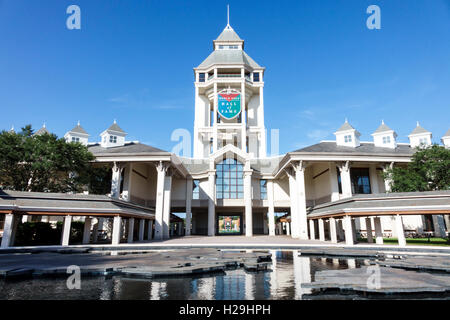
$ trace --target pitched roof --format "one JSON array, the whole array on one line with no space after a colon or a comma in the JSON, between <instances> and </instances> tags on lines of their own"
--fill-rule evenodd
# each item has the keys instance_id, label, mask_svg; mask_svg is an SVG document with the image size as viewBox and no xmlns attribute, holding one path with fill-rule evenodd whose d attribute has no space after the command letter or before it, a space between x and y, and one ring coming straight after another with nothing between
<instances>
[{"instance_id":1,"label":"pitched roof","mask_svg":"<svg viewBox=\"0 0 450 320\"><path fill-rule=\"evenodd\" d=\"M48 130L47 130L45 126L43 126L43 127L39 129L39 130L34 133L34 135L37 135L50 134Z\"/></svg>"},{"instance_id":2,"label":"pitched roof","mask_svg":"<svg viewBox=\"0 0 450 320\"><path fill-rule=\"evenodd\" d=\"M331 153L338 153L352 155L359 154L370 155L368 154L377 155L397 155L401 156L406 155L408 156L413 154L414 150L409 145L403 144L399 144L396 149L380 147L375 146L374 143L362 142L359 147L354 148L354 147L339 146L333 141L325 141L292 152L297 153L320 153L324 154Z\"/></svg>"},{"instance_id":3,"label":"pitched roof","mask_svg":"<svg viewBox=\"0 0 450 320\"><path fill-rule=\"evenodd\" d=\"M124 131L119 127L115 121L114 122L106 131L112 131L124 133L126 132Z\"/></svg>"},{"instance_id":4,"label":"pitched roof","mask_svg":"<svg viewBox=\"0 0 450 320\"><path fill-rule=\"evenodd\" d=\"M140 154L161 153L165 153L169 154L168 152L151 146L136 142L128 142L124 144L126 145L121 146L105 148L100 145L99 143L88 146L88 150L95 155L100 154Z\"/></svg>"},{"instance_id":5,"label":"pitched roof","mask_svg":"<svg viewBox=\"0 0 450 320\"><path fill-rule=\"evenodd\" d=\"M430 133L430 132L422 127L418 124L417 125L414 129L410 134L411 135L421 134L426 133Z\"/></svg>"},{"instance_id":6,"label":"pitched roof","mask_svg":"<svg viewBox=\"0 0 450 320\"><path fill-rule=\"evenodd\" d=\"M443 137L450 137L450 128L444 135Z\"/></svg>"},{"instance_id":7,"label":"pitched roof","mask_svg":"<svg viewBox=\"0 0 450 320\"><path fill-rule=\"evenodd\" d=\"M345 122L336 132L346 131L351 130L356 130L347 122L349 121L345 121Z\"/></svg>"},{"instance_id":8,"label":"pitched roof","mask_svg":"<svg viewBox=\"0 0 450 320\"><path fill-rule=\"evenodd\" d=\"M197 68L205 68L215 64L229 64L233 65L237 64L239 65L243 64L249 66L253 68L261 68L261 66L256 63L247 53L242 50L214 50Z\"/></svg>"},{"instance_id":9,"label":"pitched roof","mask_svg":"<svg viewBox=\"0 0 450 320\"><path fill-rule=\"evenodd\" d=\"M77 126L76 126L71 130L69 132L82 134L87 135L89 134L83 129L79 123L78 124Z\"/></svg>"},{"instance_id":10,"label":"pitched roof","mask_svg":"<svg viewBox=\"0 0 450 320\"><path fill-rule=\"evenodd\" d=\"M373 134L374 134L390 131L394 131L384 123L384 120L381 124Z\"/></svg>"},{"instance_id":11,"label":"pitched roof","mask_svg":"<svg viewBox=\"0 0 450 320\"><path fill-rule=\"evenodd\" d=\"M243 41L237 34L231 26L227 25L226 27L218 37L215 41L222 42L232 42Z\"/></svg>"}]
</instances>

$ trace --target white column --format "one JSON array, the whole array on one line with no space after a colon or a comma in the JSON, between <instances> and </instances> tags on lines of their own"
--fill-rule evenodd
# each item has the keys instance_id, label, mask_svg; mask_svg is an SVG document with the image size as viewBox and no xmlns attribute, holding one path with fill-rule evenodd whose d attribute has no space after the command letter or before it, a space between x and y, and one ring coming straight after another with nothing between
<instances>
[{"instance_id":1,"label":"white column","mask_svg":"<svg viewBox=\"0 0 450 320\"><path fill-rule=\"evenodd\" d=\"M163 237L163 218L164 196L164 187L165 177L167 169L167 165L161 162L156 166L157 174L157 186L156 195L155 218L155 233L154 238L157 240L161 240Z\"/></svg>"},{"instance_id":2,"label":"white column","mask_svg":"<svg viewBox=\"0 0 450 320\"><path fill-rule=\"evenodd\" d=\"M352 196L351 180L350 173L350 165L349 160L339 167L341 178L342 196L343 198L347 198Z\"/></svg>"},{"instance_id":3,"label":"white column","mask_svg":"<svg viewBox=\"0 0 450 320\"><path fill-rule=\"evenodd\" d=\"M241 116L242 120L241 139L242 143L241 144L241 150L245 152L247 152L246 147L246 142L247 134L246 130L247 126L245 116L246 118L246 102L245 83L245 79L243 76L243 80L241 84L241 103L242 107Z\"/></svg>"},{"instance_id":4,"label":"white column","mask_svg":"<svg viewBox=\"0 0 450 320\"><path fill-rule=\"evenodd\" d=\"M147 237L148 240L152 240L153 226L153 220L148 220L148 224Z\"/></svg>"},{"instance_id":5,"label":"white column","mask_svg":"<svg viewBox=\"0 0 450 320\"><path fill-rule=\"evenodd\" d=\"M370 217L366 217L365 220L367 236L368 243L373 243L372 226L371 222L371 218Z\"/></svg>"},{"instance_id":6,"label":"white column","mask_svg":"<svg viewBox=\"0 0 450 320\"><path fill-rule=\"evenodd\" d=\"M290 236L291 234L291 223L287 222L285 223L286 231L286 235Z\"/></svg>"},{"instance_id":7,"label":"white column","mask_svg":"<svg viewBox=\"0 0 450 320\"><path fill-rule=\"evenodd\" d=\"M435 236L441 238L445 238L446 236L445 224L444 219L442 215L432 215L432 217L434 228L434 232Z\"/></svg>"},{"instance_id":8,"label":"white column","mask_svg":"<svg viewBox=\"0 0 450 320\"><path fill-rule=\"evenodd\" d=\"M376 165L370 165L369 170L370 179L371 193L375 194L376 193L380 193L378 182L378 175Z\"/></svg>"},{"instance_id":9,"label":"white column","mask_svg":"<svg viewBox=\"0 0 450 320\"><path fill-rule=\"evenodd\" d=\"M165 178L164 187L164 198L163 203L164 201L163 214L163 239L169 239L170 213L171 215L171 199L172 177L172 173L170 167L167 171Z\"/></svg>"},{"instance_id":10,"label":"white column","mask_svg":"<svg viewBox=\"0 0 450 320\"><path fill-rule=\"evenodd\" d=\"M331 193L331 201L335 201L339 200L339 190L338 183L337 170L336 163L333 162L329 164L329 168L330 176L329 174L330 179Z\"/></svg>"},{"instance_id":11,"label":"white column","mask_svg":"<svg viewBox=\"0 0 450 320\"><path fill-rule=\"evenodd\" d=\"M274 184L273 180L268 180L267 183L267 188L268 208L268 213L269 231L269 235L271 236L275 236L275 224L274 203Z\"/></svg>"},{"instance_id":12,"label":"white column","mask_svg":"<svg viewBox=\"0 0 450 320\"><path fill-rule=\"evenodd\" d=\"M134 218L129 218L128 221L128 234L127 241L128 243L132 243L133 242L134 230Z\"/></svg>"},{"instance_id":13,"label":"white column","mask_svg":"<svg viewBox=\"0 0 450 320\"><path fill-rule=\"evenodd\" d=\"M90 240L91 226L92 218L88 217L86 217L84 221L84 226L82 243L85 244L89 244Z\"/></svg>"},{"instance_id":14,"label":"white column","mask_svg":"<svg viewBox=\"0 0 450 320\"><path fill-rule=\"evenodd\" d=\"M133 165L132 163L128 163L125 169L124 174L123 185L123 189L121 197L121 199L126 201L130 201L131 193L131 189L132 181L131 183L132 175Z\"/></svg>"},{"instance_id":15,"label":"white column","mask_svg":"<svg viewBox=\"0 0 450 320\"><path fill-rule=\"evenodd\" d=\"M11 214L5 214L4 228L1 245L2 248L6 248L9 247L12 241L13 233L14 217L15 219L14 214L10 213Z\"/></svg>"},{"instance_id":16,"label":"white column","mask_svg":"<svg viewBox=\"0 0 450 320\"><path fill-rule=\"evenodd\" d=\"M218 128L217 124L218 112L218 97L217 82L214 82L214 94L213 101L214 105L213 107L214 113L213 111L214 118L212 124L213 122L213 153L217 152L218 146ZM217 69L215 69L215 79L217 79Z\"/></svg>"},{"instance_id":17,"label":"white column","mask_svg":"<svg viewBox=\"0 0 450 320\"><path fill-rule=\"evenodd\" d=\"M249 237L253 236L253 229L252 208L252 202L251 181L252 175L251 171L244 171L244 189L245 211L245 233L247 237ZM246 164L247 169L249 165Z\"/></svg>"},{"instance_id":18,"label":"white column","mask_svg":"<svg viewBox=\"0 0 450 320\"><path fill-rule=\"evenodd\" d=\"M331 218L329 219L330 231L330 235L331 241L332 243L336 243L338 242L337 237L337 233L336 222L335 218Z\"/></svg>"},{"instance_id":19,"label":"white column","mask_svg":"<svg viewBox=\"0 0 450 320\"><path fill-rule=\"evenodd\" d=\"M311 262L309 257L304 257L300 256L301 252L297 250L293 250L293 265L294 277L295 299L300 300L304 294L310 294L313 290L309 288L304 288L303 284L311 283Z\"/></svg>"},{"instance_id":20,"label":"white column","mask_svg":"<svg viewBox=\"0 0 450 320\"><path fill-rule=\"evenodd\" d=\"M325 241L325 237L324 220L322 219L320 219L318 220L319 224L319 240L321 241Z\"/></svg>"},{"instance_id":21,"label":"white column","mask_svg":"<svg viewBox=\"0 0 450 320\"><path fill-rule=\"evenodd\" d=\"M72 216L67 215L67 216L64 217L64 220L62 234L62 238L61 245L63 246L67 246L69 245L70 233L71 228Z\"/></svg>"},{"instance_id":22,"label":"white column","mask_svg":"<svg viewBox=\"0 0 450 320\"><path fill-rule=\"evenodd\" d=\"M289 187L290 207L290 211L291 221L292 225L298 225L298 209L297 186L295 175L295 170L294 170L290 168L286 170L289 180Z\"/></svg>"},{"instance_id":23,"label":"white column","mask_svg":"<svg viewBox=\"0 0 450 320\"><path fill-rule=\"evenodd\" d=\"M376 244L383 244L383 235L381 221L380 217L375 217L374 220L375 230Z\"/></svg>"},{"instance_id":24,"label":"white column","mask_svg":"<svg viewBox=\"0 0 450 320\"><path fill-rule=\"evenodd\" d=\"M297 214L297 224L292 226L292 232L294 238L299 238L303 240L308 240L307 221L306 203L305 184L305 173L306 167L304 162L300 160L299 164L294 167L295 169L296 185L297 185L296 189L297 203L298 207Z\"/></svg>"},{"instance_id":25,"label":"white column","mask_svg":"<svg viewBox=\"0 0 450 320\"><path fill-rule=\"evenodd\" d=\"M143 241L144 240L145 226L145 219L140 219L139 224L139 238L138 236L139 241Z\"/></svg>"},{"instance_id":26,"label":"white column","mask_svg":"<svg viewBox=\"0 0 450 320\"><path fill-rule=\"evenodd\" d=\"M386 178L384 181L385 185L385 191L387 192L391 192L391 184L392 180L390 178ZM383 171L385 174L388 169L392 169L394 164L392 161L390 164L383 166Z\"/></svg>"},{"instance_id":27,"label":"white column","mask_svg":"<svg viewBox=\"0 0 450 320\"><path fill-rule=\"evenodd\" d=\"M191 226L192 208L193 186L193 182L192 178L188 178L187 180L186 195L186 220L185 233L186 237L191 235Z\"/></svg>"},{"instance_id":28,"label":"white column","mask_svg":"<svg viewBox=\"0 0 450 320\"><path fill-rule=\"evenodd\" d=\"M115 216L113 220L112 240L112 245L119 245L120 243L121 227L122 229L121 222L122 218L119 216Z\"/></svg>"},{"instance_id":29,"label":"white column","mask_svg":"<svg viewBox=\"0 0 450 320\"><path fill-rule=\"evenodd\" d=\"M259 97L260 101L258 117L258 126L263 129L261 130L260 145L260 151L259 158L265 158L267 155L267 146L266 133L264 115L264 96L263 89L262 85L259 89Z\"/></svg>"},{"instance_id":30,"label":"white column","mask_svg":"<svg viewBox=\"0 0 450 320\"><path fill-rule=\"evenodd\" d=\"M214 236L215 234L215 195L215 170L213 170L209 172L208 177L209 188L208 197L208 236Z\"/></svg>"},{"instance_id":31,"label":"white column","mask_svg":"<svg viewBox=\"0 0 450 320\"><path fill-rule=\"evenodd\" d=\"M316 236L315 233L315 229L314 220L312 219L309 220L310 232L310 238L311 240L315 240Z\"/></svg>"},{"instance_id":32,"label":"white column","mask_svg":"<svg viewBox=\"0 0 450 320\"><path fill-rule=\"evenodd\" d=\"M123 168L124 167L116 162L115 161L112 170L111 190L111 198L118 199L120 195L120 189L121 175Z\"/></svg>"},{"instance_id":33,"label":"white column","mask_svg":"<svg viewBox=\"0 0 450 320\"><path fill-rule=\"evenodd\" d=\"M279 235L283 235L283 230L282 223L280 222L277 224Z\"/></svg>"},{"instance_id":34,"label":"white column","mask_svg":"<svg viewBox=\"0 0 450 320\"><path fill-rule=\"evenodd\" d=\"M444 219L446 226L447 233L448 232L450 232L450 216L449 214L445 214L447 215L444 215Z\"/></svg>"},{"instance_id":35,"label":"white column","mask_svg":"<svg viewBox=\"0 0 450 320\"><path fill-rule=\"evenodd\" d=\"M357 232L356 223L356 219L360 219L358 218L354 219L352 219L351 223L352 227L353 239L356 244L357 241Z\"/></svg>"},{"instance_id":36,"label":"white column","mask_svg":"<svg viewBox=\"0 0 450 320\"><path fill-rule=\"evenodd\" d=\"M345 231L345 240L347 245L354 245L354 238L352 224L352 220L350 216L345 216L343 219L343 223Z\"/></svg>"},{"instance_id":37,"label":"white column","mask_svg":"<svg viewBox=\"0 0 450 320\"><path fill-rule=\"evenodd\" d=\"M406 246L406 241L404 233L404 229L403 225L402 216L400 215L396 215L395 218L395 223L397 231L398 243L399 246Z\"/></svg>"}]
</instances>

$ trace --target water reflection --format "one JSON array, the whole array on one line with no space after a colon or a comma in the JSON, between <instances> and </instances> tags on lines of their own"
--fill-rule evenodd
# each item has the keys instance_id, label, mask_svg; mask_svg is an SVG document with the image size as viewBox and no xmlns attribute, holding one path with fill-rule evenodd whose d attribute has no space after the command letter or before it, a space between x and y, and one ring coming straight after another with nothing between
<instances>
[{"instance_id":1,"label":"water reflection","mask_svg":"<svg viewBox=\"0 0 450 320\"><path fill-rule=\"evenodd\" d=\"M305 288L304 284L314 281L314 275L317 271L335 269L355 268L368 263L368 261L359 260L301 256L300 251L281 251L271 250L272 262L268 271L251 273L242 269L228 270L223 274L210 275L198 277L189 277L158 279L142 279L118 277L110 277L82 278L81 290L68 290L65 284L66 279L37 279L18 281L0 281L0 299L100 299L104 300L145 299L157 300L161 299L204 300L219 300L290 299L302 299L306 295L311 294L311 289Z\"/></svg>"}]
</instances>

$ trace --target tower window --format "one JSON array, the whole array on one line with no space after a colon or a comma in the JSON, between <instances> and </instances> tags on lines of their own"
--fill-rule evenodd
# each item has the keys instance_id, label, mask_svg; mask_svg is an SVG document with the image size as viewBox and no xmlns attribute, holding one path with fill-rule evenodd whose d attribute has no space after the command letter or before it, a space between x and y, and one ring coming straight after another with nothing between
<instances>
[{"instance_id":1,"label":"tower window","mask_svg":"<svg viewBox=\"0 0 450 320\"><path fill-rule=\"evenodd\" d=\"M227 159L220 163L216 165L216 191L217 199L243 199L244 194L243 171L243 165L234 159Z\"/></svg>"},{"instance_id":2,"label":"tower window","mask_svg":"<svg viewBox=\"0 0 450 320\"><path fill-rule=\"evenodd\" d=\"M78 137L72 137L71 141L74 142L79 142L80 140L80 138Z\"/></svg>"},{"instance_id":3,"label":"tower window","mask_svg":"<svg viewBox=\"0 0 450 320\"><path fill-rule=\"evenodd\" d=\"M113 136L111 135L109 139L109 142L112 143L117 143L117 136Z\"/></svg>"},{"instance_id":4,"label":"tower window","mask_svg":"<svg viewBox=\"0 0 450 320\"><path fill-rule=\"evenodd\" d=\"M385 136L381 139L383 139L383 144L389 144L391 142L390 137L391 136Z\"/></svg>"},{"instance_id":5,"label":"tower window","mask_svg":"<svg viewBox=\"0 0 450 320\"><path fill-rule=\"evenodd\" d=\"M267 200L267 180L263 179L261 180L260 181L260 199L263 200Z\"/></svg>"},{"instance_id":6,"label":"tower window","mask_svg":"<svg viewBox=\"0 0 450 320\"><path fill-rule=\"evenodd\" d=\"M260 81L260 77L258 76L260 76L259 72L255 72L257 73L253 73L253 80L254 82L258 82Z\"/></svg>"},{"instance_id":7,"label":"tower window","mask_svg":"<svg viewBox=\"0 0 450 320\"><path fill-rule=\"evenodd\" d=\"M200 181L198 180L193 180L193 190L192 199L200 199Z\"/></svg>"},{"instance_id":8,"label":"tower window","mask_svg":"<svg viewBox=\"0 0 450 320\"><path fill-rule=\"evenodd\" d=\"M199 82L205 82L205 73L199 73Z\"/></svg>"},{"instance_id":9,"label":"tower window","mask_svg":"<svg viewBox=\"0 0 450 320\"><path fill-rule=\"evenodd\" d=\"M351 171L351 178L352 190L353 194L370 194L371 192L370 180L369 175L369 169L365 168L352 168Z\"/></svg>"},{"instance_id":10,"label":"tower window","mask_svg":"<svg viewBox=\"0 0 450 320\"><path fill-rule=\"evenodd\" d=\"M345 136L344 137L344 142L347 143L352 142L352 136L351 135L347 135Z\"/></svg>"}]
</instances>

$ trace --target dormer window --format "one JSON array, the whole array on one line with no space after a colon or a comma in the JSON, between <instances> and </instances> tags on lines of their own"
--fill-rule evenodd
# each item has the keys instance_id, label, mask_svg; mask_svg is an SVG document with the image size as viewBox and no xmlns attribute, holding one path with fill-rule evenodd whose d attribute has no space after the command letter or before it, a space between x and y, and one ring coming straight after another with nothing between
<instances>
[{"instance_id":1,"label":"dormer window","mask_svg":"<svg viewBox=\"0 0 450 320\"><path fill-rule=\"evenodd\" d=\"M345 143L349 143L352 142L352 136L350 135L345 135L344 137L344 141Z\"/></svg>"},{"instance_id":2,"label":"dormer window","mask_svg":"<svg viewBox=\"0 0 450 320\"><path fill-rule=\"evenodd\" d=\"M117 136L115 136L111 135L109 141L111 143L117 143Z\"/></svg>"},{"instance_id":3,"label":"dormer window","mask_svg":"<svg viewBox=\"0 0 450 320\"><path fill-rule=\"evenodd\" d=\"M390 136L385 136L382 138L383 144L390 144L391 142Z\"/></svg>"},{"instance_id":4,"label":"dormer window","mask_svg":"<svg viewBox=\"0 0 450 320\"><path fill-rule=\"evenodd\" d=\"M234 50L239 49L239 46L237 45L219 45L218 48L220 50Z\"/></svg>"},{"instance_id":5,"label":"dormer window","mask_svg":"<svg viewBox=\"0 0 450 320\"><path fill-rule=\"evenodd\" d=\"M428 139L426 138L420 138L419 142L421 143L419 144L427 144L428 143Z\"/></svg>"},{"instance_id":6,"label":"dormer window","mask_svg":"<svg viewBox=\"0 0 450 320\"><path fill-rule=\"evenodd\" d=\"M78 137L72 137L71 140L71 142L80 142L80 138Z\"/></svg>"}]
</instances>

